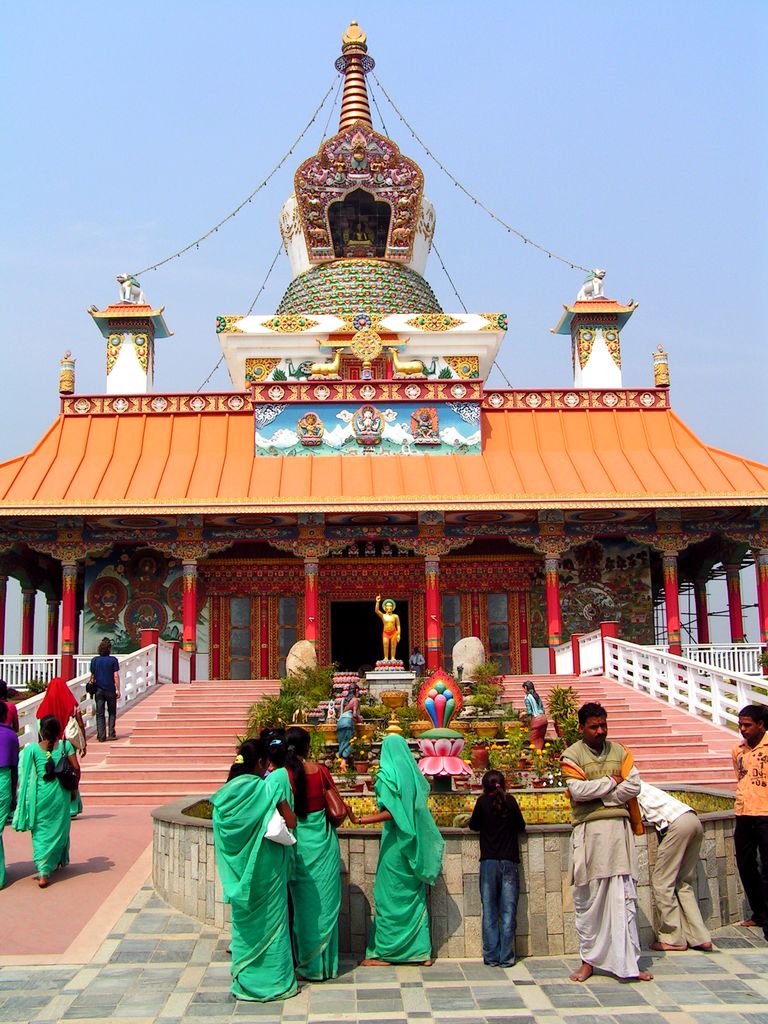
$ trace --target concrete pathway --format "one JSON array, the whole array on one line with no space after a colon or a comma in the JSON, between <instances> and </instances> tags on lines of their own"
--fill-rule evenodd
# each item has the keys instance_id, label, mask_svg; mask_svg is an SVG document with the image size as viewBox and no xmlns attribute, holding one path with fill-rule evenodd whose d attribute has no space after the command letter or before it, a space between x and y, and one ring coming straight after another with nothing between
<instances>
[{"instance_id":1,"label":"concrete pathway","mask_svg":"<svg viewBox=\"0 0 768 1024\"><path fill-rule=\"evenodd\" d=\"M415 1020L427 1024L564 1024L690 1024L768 1024L768 947L758 930L729 927L716 934L717 951L710 953L649 954L644 962L656 974L653 983L624 984L607 977L596 977L581 986L567 981L567 973L577 964L574 959L531 957L508 970L487 967L478 961L437 961L433 967L361 968L346 962L338 979L322 984L305 984L297 996L284 1002L262 1004L237 1002L229 994L228 936L182 915L163 903L148 883L136 893L93 954L80 960L68 951L52 963L36 967L9 965L5 956L0 967L0 1023L81 1021L121 1024L189 1024L194 1021L236 1021L388 1024ZM57 928L57 918L36 901L33 913L40 937ZM0 902L5 918L4 892Z\"/></svg>"}]
</instances>

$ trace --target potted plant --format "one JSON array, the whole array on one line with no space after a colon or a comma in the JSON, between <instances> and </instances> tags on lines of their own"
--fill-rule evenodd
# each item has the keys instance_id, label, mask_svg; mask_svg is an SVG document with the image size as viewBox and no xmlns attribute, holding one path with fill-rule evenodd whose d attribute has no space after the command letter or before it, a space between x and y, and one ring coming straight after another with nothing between
<instances>
[{"instance_id":1,"label":"potted plant","mask_svg":"<svg viewBox=\"0 0 768 1024\"><path fill-rule=\"evenodd\" d=\"M470 751L470 763L473 769L478 770L484 770L488 767L489 759L489 748L491 744L489 737L484 737L473 731L468 734L467 739L467 745Z\"/></svg>"},{"instance_id":2,"label":"potted plant","mask_svg":"<svg viewBox=\"0 0 768 1024\"><path fill-rule=\"evenodd\" d=\"M561 736L565 721L576 716L578 707L578 697L573 687L564 687L554 686L547 697L549 716L553 721L556 733Z\"/></svg>"},{"instance_id":3,"label":"potted plant","mask_svg":"<svg viewBox=\"0 0 768 1024\"><path fill-rule=\"evenodd\" d=\"M412 723L422 720L423 722L421 708L411 705L406 705L395 710L395 716L399 725L403 732L403 736L407 738L412 735L411 729Z\"/></svg>"},{"instance_id":4,"label":"potted plant","mask_svg":"<svg viewBox=\"0 0 768 1024\"><path fill-rule=\"evenodd\" d=\"M356 735L352 740L350 744L351 750L351 759L354 765L355 771L359 774L367 774L370 765L371 743L369 739L365 736Z\"/></svg>"}]
</instances>

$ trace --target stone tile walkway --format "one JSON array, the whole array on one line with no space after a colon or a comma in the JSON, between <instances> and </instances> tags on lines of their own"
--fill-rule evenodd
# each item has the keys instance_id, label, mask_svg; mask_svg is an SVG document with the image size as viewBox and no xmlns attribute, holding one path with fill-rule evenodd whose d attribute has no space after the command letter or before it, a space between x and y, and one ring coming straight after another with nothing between
<instances>
[{"instance_id":1,"label":"stone tile walkway","mask_svg":"<svg viewBox=\"0 0 768 1024\"><path fill-rule=\"evenodd\" d=\"M426 1024L562 1024L708 1024L768 1024L768 946L758 929L724 928L714 936L718 949L712 953L649 954L643 963L655 972L654 982L629 984L599 976L580 986L566 980L576 963L572 958L530 957L508 970L487 967L478 961L437 961L433 968L403 967L358 968L352 963L344 964L339 979L323 984L305 984L296 998L268 1004L236 1002L229 992L228 937L181 914L166 905L148 885L140 890L88 964L78 966L0 967L0 1024L82 1021L121 1024L189 1024L193 1022L295 1022L301 1024L422 1022ZM56 928L56 920L39 920L40 928Z\"/></svg>"}]
</instances>

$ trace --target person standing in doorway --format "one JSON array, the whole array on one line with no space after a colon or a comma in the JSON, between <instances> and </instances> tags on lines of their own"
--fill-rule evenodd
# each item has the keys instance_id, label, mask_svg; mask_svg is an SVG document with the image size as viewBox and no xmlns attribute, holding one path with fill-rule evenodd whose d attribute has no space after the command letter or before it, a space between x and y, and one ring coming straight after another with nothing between
<instances>
[{"instance_id":1,"label":"person standing in doorway","mask_svg":"<svg viewBox=\"0 0 768 1024\"><path fill-rule=\"evenodd\" d=\"M744 706L739 713L738 724L742 739L732 750L733 763L738 778L734 808L736 818L734 841L738 869L752 915L741 924L760 928L768 941L768 737L765 732L768 725L768 706L757 704Z\"/></svg>"},{"instance_id":2,"label":"person standing in doorway","mask_svg":"<svg viewBox=\"0 0 768 1024\"><path fill-rule=\"evenodd\" d=\"M415 646L409 660L409 666L411 671L417 676L421 676L423 673L425 662L424 656L420 651L418 647Z\"/></svg>"},{"instance_id":3,"label":"person standing in doorway","mask_svg":"<svg viewBox=\"0 0 768 1024\"><path fill-rule=\"evenodd\" d=\"M112 740L117 739L115 729L117 700L120 696L119 662L111 653L111 642L105 638L99 644L98 655L93 658L90 665L91 682L95 687L95 693L97 729L97 740L102 743L108 738Z\"/></svg>"}]
</instances>

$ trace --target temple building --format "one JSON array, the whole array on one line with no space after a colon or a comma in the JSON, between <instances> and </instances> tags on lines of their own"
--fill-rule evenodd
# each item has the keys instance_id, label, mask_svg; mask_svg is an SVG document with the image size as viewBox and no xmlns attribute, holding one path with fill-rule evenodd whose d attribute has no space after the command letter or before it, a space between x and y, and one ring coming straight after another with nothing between
<instances>
[{"instance_id":1,"label":"temple building","mask_svg":"<svg viewBox=\"0 0 768 1024\"><path fill-rule=\"evenodd\" d=\"M372 126L364 75L374 66L362 30L351 23L335 66L344 77L339 131L299 165L278 221L293 277L275 312L219 315L215 327L233 386L227 393L155 393L152 373L171 331L132 277L120 275L120 301L89 314L104 339L106 382L103 394L78 394L71 354L62 359L60 414L32 451L0 465L0 642L4 642L6 583L13 576L23 588L21 652L31 654L37 594L46 599L49 653L60 653L68 675L78 648L91 653L106 635L116 654L137 649L140 630L150 628L195 654L198 679L275 678L297 639L311 640L321 661L352 671L376 658L381 626L371 610L376 593L395 600L402 627L400 658L420 647L430 668L451 667L451 649L460 636L477 635L505 673L529 673L536 648L552 652L563 639L615 619L621 638L643 644L668 642L673 653L680 650L680 591L694 589L698 642L708 641L707 581L715 571L727 574L731 640L743 640L739 570L753 562L757 573L761 642L768 643L768 467L709 446L695 437L671 409L667 353L649 353L648 382L624 385L620 346L637 306L606 297L603 271L591 273L573 302L553 312L553 343L573 365L572 388L500 389L485 384L508 330L504 312L451 313L441 308L425 275L436 222L421 168Z\"/></svg>"}]
</instances>

